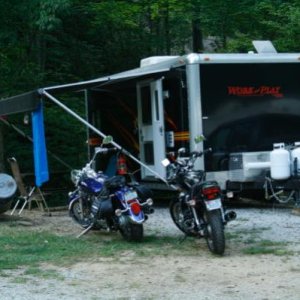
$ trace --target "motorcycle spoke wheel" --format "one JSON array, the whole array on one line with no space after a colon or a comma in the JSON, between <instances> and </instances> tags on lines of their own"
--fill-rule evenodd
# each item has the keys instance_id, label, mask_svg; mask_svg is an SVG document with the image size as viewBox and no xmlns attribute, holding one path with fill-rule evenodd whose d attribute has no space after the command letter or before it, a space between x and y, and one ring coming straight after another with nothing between
<instances>
[{"instance_id":1,"label":"motorcycle spoke wheel","mask_svg":"<svg viewBox=\"0 0 300 300\"><path fill-rule=\"evenodd\" d=\"M190 213L187 207L183 210L182 208L182 204L176 199L176 200L171 201L170 206L169 208L171 217L174 223L177 227L179 229L188 236L195 236L198 234L197 233L190 231L192 230L186 227L185 224L186 219ZM190 224L190 227L193 227L193 224ZM193 220L191 216L189 220Z\"/></svg>"},{"instance_id":2,"label":"motorcycle spoke wheel","mask_svg":"<svg viewBox=\"0 0 300 300\"><path fill-rule=\"evenodd\" d=\"M70 210L70 214L74 221L84 228L88 228L91 224L92 222L90 216L90 211L88 207L83 207L83 209L82 211L80 205L79 201L75 201L72 206Z\"/></svg>"},{"instance_id":3,"label":"motorcycle spoke wheel","mask_svg":"<svg viewBox=\"0 0 300 300\"><path fill-rule=\"evenodd\" d=\"M208 247L211 252L217 255L223 255L225 250L225 240L224 227L221 216L219 211L210 211L212 212L207 212L206 217L206 222L207 222L205 230L205 236L207 244Z\"/></svg>"},{"instance_id":4,"label":"motorcycle spoke wheel","mask_svg":"<svg viewBox=\"0 0 300 300\"><path fill-rule=\"evenodd\" d=\"M143 237L143 224L137 224L129 223L128 221L128 223L120 228L120 232L124 239L130 242L138 242L142 241Z\"/></svg>"}]
</instances>

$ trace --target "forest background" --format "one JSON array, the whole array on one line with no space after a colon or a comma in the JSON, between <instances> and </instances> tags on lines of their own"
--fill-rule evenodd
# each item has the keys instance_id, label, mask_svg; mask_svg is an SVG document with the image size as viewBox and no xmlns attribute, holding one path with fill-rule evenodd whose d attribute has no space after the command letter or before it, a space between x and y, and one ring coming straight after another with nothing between
<instances>
[{"instance_id":1,"label":"forest background","mask_svg":"<svg viewBox=\"0 0 300 300\"><path fill-rule=\"evenodd\" d=\"M251 40L271 40L278 52L300 52L300 0L122 0L0 0L0 99L26 92L41 87L91 79L137 67L141 58L158 55L180 55L192 52L246 52L252 49ZM47 140L47 148L73 167L81 167L87 159L86 128L64 113L60 108L49 106L45 111L45 120ZM33 173L32 144L12 129L0 122L0 172L10 172L6 162L6 157L15 156L21 163L22 172ZM84 117L84 98L75 96L64 98L66 104ZM31 137L31 127L24 125L23 115L10 115L7 119ZM66 167L58 163L49 156L50 173L57 174L67 172Z\"/></svg>"}]
</instances>

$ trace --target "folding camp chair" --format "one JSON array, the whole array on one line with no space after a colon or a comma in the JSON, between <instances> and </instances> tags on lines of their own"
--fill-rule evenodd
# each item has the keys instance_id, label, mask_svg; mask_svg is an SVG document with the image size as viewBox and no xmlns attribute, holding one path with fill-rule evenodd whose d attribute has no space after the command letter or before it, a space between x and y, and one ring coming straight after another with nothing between
<instances>
[{"instance_id":1,"label":"folding camp chair","mask_svg":"<svg viewBox=\"0 0 300 300\"><path fill-rule=\"evenodd\" d=\"M32 201L36 202L37 206L41 211L45 211L45 208L49 214L50 216L49 209L43 194L39 187L34 186L27 189L24 184L17 160L13 157L12 157L7 159L11 167L12 173L15 180L17 184L18 189L20 193L16 203L11 212L12 216L15 212L18 206L21 201L25 201L24 202L21 208L18 213L20 215L27 204L28 204L30 210L31 208Z\"/></svg>"}]
</instances>

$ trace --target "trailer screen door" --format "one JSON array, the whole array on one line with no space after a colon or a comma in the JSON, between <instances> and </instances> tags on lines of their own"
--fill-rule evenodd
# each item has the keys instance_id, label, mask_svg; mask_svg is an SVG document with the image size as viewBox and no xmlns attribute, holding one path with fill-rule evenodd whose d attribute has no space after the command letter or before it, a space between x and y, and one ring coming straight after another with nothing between
<instances>
[{"instance_id":1,"label":"trailer screen door","mask_svg":"<svg viewBox=\"0 0 300 300\"><path fill-rule=\"evenodd\" d=\"M165 177L165 169L161 163L165 156L165 145L164 122L162 87L162 81L160 78L159 80L143 82L137 84L137 96L139 138L141 161L145 163L150 168L157 172L160 176ZM141 174L143 179L153 177L153 173L142 167Z\"/></svg>"}]
</instances>

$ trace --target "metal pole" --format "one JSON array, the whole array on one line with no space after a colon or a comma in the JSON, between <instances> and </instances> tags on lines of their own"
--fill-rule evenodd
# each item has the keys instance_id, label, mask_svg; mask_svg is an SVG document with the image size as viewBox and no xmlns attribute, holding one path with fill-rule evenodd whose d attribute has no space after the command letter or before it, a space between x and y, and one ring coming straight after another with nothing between
<instances>
[{"instance_id":1,"label":"metal pole","mask_svg":"<svg viewBox=\"0 0 300 300\"><path fill-rule=\"evenodd\" d=\"M12 128L13 129L23 137L27 139L28 141L33 142L33 141L32 137L27 135L20 129L8 121L3 118L0 117L0 121L6 125L7 126ZM50 151L48 150L46 151L55 159L60 163L66 167L71 170L73 169L70 165L65 162L56 155Z\"/></svg>"},{"instance_id":2,"label":"metal pole","mask_svg":"<svg viewBox=\"0 0 300 300\"><path fill-rule=\"evenodd\" d=\"M103 138L107 137L106 136L105 134L100 131L95 127L88 122L73 111L54 97L46 91L42 89L41 94L45 96L59 106L78 120L97 134ZM139 164L143 167L145 168L168 185L167 181L156 172L154 171L136 158L129 152L125 149L124 149L118 144L113 141L111 144L121 151L126 155Z\"/></svg>"}]
</instances>

